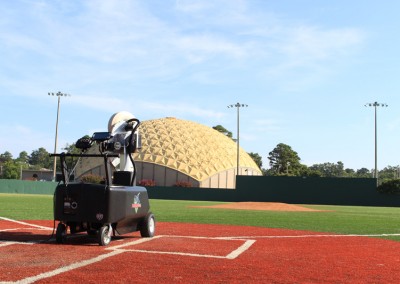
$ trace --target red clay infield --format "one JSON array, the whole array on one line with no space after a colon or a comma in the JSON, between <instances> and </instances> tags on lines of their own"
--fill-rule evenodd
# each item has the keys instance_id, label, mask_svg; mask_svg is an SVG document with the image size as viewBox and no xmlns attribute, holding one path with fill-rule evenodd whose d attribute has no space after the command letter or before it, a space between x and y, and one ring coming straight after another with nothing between
<instances>
[{"instance_id":1,"label":"red clay infield","mask_svg":"<svg viewBox=\"0 0 400 284\"><path fill-rule=\"evenodd\" d=\"M0 219L0 282L31 283L135 283L196 283L200 282L215 283L400 283L400 242L361 236L330 235L312 232L250 227L237 227L231 226L176 223L157 223L157 237L150 239L143 239L136 233L114 238L109 246L101 247L85 235L70 238L67 245L59 245L47 240L51 232L47 228L31 226L32 224L53 228L53 221L27 221L27 224Z\"/></svg>"}]
</instances>

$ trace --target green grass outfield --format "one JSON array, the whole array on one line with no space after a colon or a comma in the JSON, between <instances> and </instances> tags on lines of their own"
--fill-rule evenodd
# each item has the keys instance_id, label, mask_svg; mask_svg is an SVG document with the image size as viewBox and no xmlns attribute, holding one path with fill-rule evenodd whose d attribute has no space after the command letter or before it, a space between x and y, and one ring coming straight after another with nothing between
<instances>
[{"instance_id":1,"label":"green grass outfield","mask_svg":"<svg viewBox=\"0 0 400 284\"><path fill-rule=\"evenodd\" d=\"M191 208L191 206L200 206L222 204L222 202L159 200L152 199L150 202L152 211L156 217L157 221L166 222L175 222L194 223L240 225L301 230L305 230L343 234L360 234L364 235L377 234L400 234L400 208L378 207L338 206L312 205L302 205L309 208L329 211L319 212L295 212L261 211L201 208ZM0 217L4 217L19 220L53 220L53 197L48 195L6 194L0 194ZM385 238L400 241L400 236L381 236Z\"/></svg>"}]
</instances>

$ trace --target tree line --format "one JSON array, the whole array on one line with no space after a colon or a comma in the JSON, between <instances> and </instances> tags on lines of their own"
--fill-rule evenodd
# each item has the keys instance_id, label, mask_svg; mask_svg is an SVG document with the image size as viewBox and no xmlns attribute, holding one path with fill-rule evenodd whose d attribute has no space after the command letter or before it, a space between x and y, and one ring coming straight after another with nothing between
<instances>
[{"instance_id":1,"label":"tree line","mask_svg":"<svg viewBox=\"0 0 400 284\"><path fill-rule=\"evenodd\" d=\"M328 162L308 166L301 163L301 160L297 152L293 150L290 146L280 142L268 155L269 164L269 168L264 168L262 158L258 153L248 153L262 171L263 175L274 176L295 176L318 177L338 177L361 178L373 178L373 170L364 167L356 170L344 167L343 162L339 161L334 163ZM54 158L50 157L48 151L42 147L29 153L22 151L17 158L14 158L10 152L6 151L0 155L0 178L5 179L20 179L21 170L26 169L36 170L53 169ZM388 166L379 171L379 176L380 182L383 182L400 178L400 166ZM75 143L67 145L62 149L66 152L71 153L79 153L79 150L75 147ZM232 133L220 125L212 127L216 130L222 133L232 139ZM59 163L57 163L57 170L59 170Z\"/></svg>"},{"instance_id":2,"label":"tree line","mask_svg":"<svg viewBox=\"0 0 400 284\"><path fill-rule=\"evenodd\" d=\"M297 152L293 150L290 146L280 142L269 154L268 158L270 167L267 169L262 169L264 175L281 176L303 176L326 177L346 177L369 178L373 178L373 170L364 167L356 170L349 168L345 168L343 162L339 161L335 163L329 162L322 163L309 166L302 164L299 156ZM399 167L393 167L389 166L380 171L382 178L398 178ZM250 154L253 157L258 155L250 152ZM260 163L258 163L259 167Z\"/></svg>"},{"instance_id":3,"label":"tree line","mask_svg":"<svg viewBox=\"0 0 400 284\"><path fill-rule=\"evenodd\" d=\"M361 178L372 178L374 171L364 167L355 170L350 168L345 168L343 162L339 161L335 163L327 162L308 166L301 163L301 159L296 151L293 150L290 146L280 142L268 155L269 164L269 168L263 168L263 164L262 157L257 153L250 152L249 154L257 165L262 171L263 175L274 176L294 176L317 177L338 177ZM398 166L388 166L378 172L380 182L384 182L400 178L400 167ZM212 127L216 130L235 141L232 137L232 133L220 125Z\"/></svg>"},{"instance_id":4,"label":"tree line","mask_svg":"<svg viewBox=\"0 0 400 284\"><path fill-rule=\"evenodd\" d=\"M54 158L49 156L50 154L45 148L41 147L38 149L32 151L30 155L25 151L20 152L17 158L13 158L13 155L8 151L3 152L5 153L0 154L0 178L5 179L20 179L21 175L21 171L25 169L34 170L48 170L53 169ZM76 150L75 144L67 144L63 150L70 153L77 153L77 148ZM60 170L59 161L57 164L57 170Z\"/></svg>"}]
</instances>

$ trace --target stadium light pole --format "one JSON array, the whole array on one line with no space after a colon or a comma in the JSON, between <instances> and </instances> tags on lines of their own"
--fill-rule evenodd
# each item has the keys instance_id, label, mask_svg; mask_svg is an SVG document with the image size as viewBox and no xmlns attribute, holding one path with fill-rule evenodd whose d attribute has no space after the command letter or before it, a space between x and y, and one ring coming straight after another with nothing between
<instances>
[{"instance_id":1,"label":"stadium light pole","mask_svg":"<svg viewBox=\"0 0 400 284\"><path fill-rule=\"evenodd\" d=\"M375 167L374 176L376 179L378 184L378 178L377 159L377 107L388 107L388 105L384 103L381 103L375 102L373 103L368 103L363 106L368 107L374 107L374 111L375 135Z\"/></svg>"},{"instance_id":2,"label":"stadium light pole","mask_svg":"<svg viewBox=\"0 0 400 284\"><path fill-rule=\"evenodd\" d=\"M56 96L58 97L57 114L56 122L55 141L54 149L54 153L55 155L57 150L58 132L58 123L59 119L60 103L60 98L64 96L64 97L71 96L71 95L63 93L60 92L54 93L49 92L48 95L51 96ZM56 178L56 157L54 157L53 172L53 179L55 182Z\"/></svg>"},{"instance_id":3,"label":"stadium light pole","mask_svg":"<svg viewBox=\"0 0 400 284\"><path fill-rule=\"evenodd\" d=\"M243 104L237 103L234 105L229 105L226 107L231 108L237 107L237 171L236 175L239 175L239 155L240 137L239 133L240 125L240 111L239 111L241 107L248 107L248 105L247 104Z\"/></svg>"}]
</instances>

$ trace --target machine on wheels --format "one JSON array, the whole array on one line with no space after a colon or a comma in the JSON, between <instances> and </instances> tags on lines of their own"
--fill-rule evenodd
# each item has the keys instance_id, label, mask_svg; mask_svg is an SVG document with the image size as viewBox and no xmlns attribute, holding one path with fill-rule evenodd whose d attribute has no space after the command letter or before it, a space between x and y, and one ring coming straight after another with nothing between
<instances>
[{"instance_id":1,"label":"machine on wheels","mask_svg":"<svg viewBox=\"0 0 400 284\"><path fill-rule=\"evenodd\" d=\"M50 155L59 157L61 162L62 180L56 188L54 196L54 219L59 221L56 231L56 243L63 243L67 242L68 230L72 234L84 232L91 236L95 237L100 245L105 246L109 244L112 236L117 234L121 235L139 230L142 237L153 237L155 233L155 217L151 212L146 188L135 185L136 168L132 155L140 144L138 130L140 121L127 112L120 112L111 117L109 125L109 132L95 132L91 138L82 138L77 141L76 147L82 150L81 154L62 153ZM87 183L79 181L70 182L69 177L76 167L69 171L67 166L66 158L79 158L77 164L82 158L95 159L102 158L104 163L105 179L101 184ZM95 144L99 145L99 154L88 154L84 153ZM111 171L115 163L119 158L119 170Z\"/></svg>"}]
</instances>

